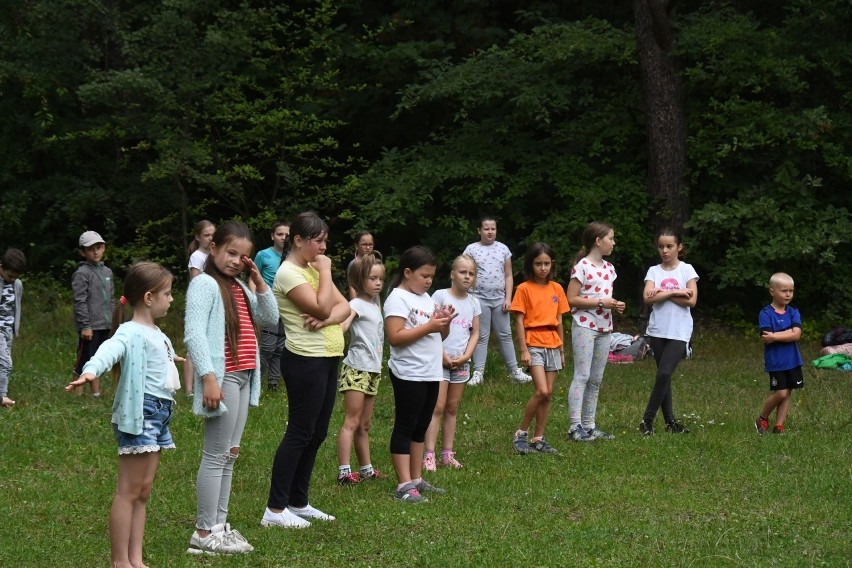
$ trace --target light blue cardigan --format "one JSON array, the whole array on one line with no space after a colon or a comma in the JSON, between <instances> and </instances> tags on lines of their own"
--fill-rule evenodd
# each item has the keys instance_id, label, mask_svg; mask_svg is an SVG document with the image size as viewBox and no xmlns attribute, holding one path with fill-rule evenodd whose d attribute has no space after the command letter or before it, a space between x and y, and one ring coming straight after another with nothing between
<instances>
[{"instance_id":1,"label":"light blue cardigan","mask_svg":"<svg viewBox=\"0 0 852 568\"><path fill-rule=\"evenodd\" d=\"M140 435L143 430L143 410L145 379L147 375L147 359L146 338L138 329L142 325L129 321L119 326L114 335L103 343L89 361L84 365L82 372L101 376L117 363L121 361L121 372L115 395L111 422L117 426L120 431L133 435ZM174 350L168 337L160 331L172 354Z\"/></svg>"},{"instance_id":2,"label":"light blue cardigan","mask_svg":"<svg viewBox=\"0 0 852 568\"><path fill-rule=\"evenodd\" d=\"M194 384L193 413L206 417L220 416L228 411L222 402L216 410L209 410L203 406L203 377L211 372L215 375L218 385L222 385L225 372L225 310L219 286L211 276L203 273L192 279L187 292L185 316L185 343L195 371ZM277 324L278 316L277 303L270 288L266 293L254 295L241 280L236 280L245 292L255 321L261 327L270 327ZM258 348L255 367L251 374L249 404L254 407L258 406L260 395L260 349Z\"/></svg>"}]
</instances>

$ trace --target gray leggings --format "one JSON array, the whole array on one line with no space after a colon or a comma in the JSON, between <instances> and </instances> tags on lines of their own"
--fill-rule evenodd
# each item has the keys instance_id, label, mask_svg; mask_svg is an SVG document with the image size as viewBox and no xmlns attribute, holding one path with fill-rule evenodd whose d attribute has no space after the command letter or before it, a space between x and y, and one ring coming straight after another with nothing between
<instances>
[{"instance_id":1,"label":"gray leggings","mask_svg":"<svg viewBox=\"0 0 852 568\"><path fill-rule=\"evenodd\" d=\"M605 367L608 359L610 334L595 331L572 322L571 334L574 360L574 372L573 379L568 392L568 401L570 420L570 430L581 424L586 430L595 428L596 409Z\"/></svg>"},{"instance_id":2,"label":"gray leggings","mask_svg":"<svg viewBox=\"0 0 852 568\"><path fill-rule=\"evenodd\" d=\"M481 306L480 325L480 332L479 339L473 355L474 371L483 371L485 367L489 340L492 327L497 336L499 349L509 373L513 373L518 366L510 326L510 313L502 310L503 299L486 299L478 298Z\"/></svg>"},{"instance_id":3,"label":"gray leggings","mask_svg":"<svg viewBox=\"0 0 852 568\"><path fill-rule=\"evenodd\" d=\"M247 417L250 392L249 381L252 370L225 374L222 386L224 396L223 400L229 411L220 416L204 419L204 443L201 462L197 476L197 509L196 528L209 531L214 525L226 523L232 481L234 462L238 455L230 453L232 448L239 448ZM196 396L203 396L200 391Z\"/></svg>"}]
</instances>

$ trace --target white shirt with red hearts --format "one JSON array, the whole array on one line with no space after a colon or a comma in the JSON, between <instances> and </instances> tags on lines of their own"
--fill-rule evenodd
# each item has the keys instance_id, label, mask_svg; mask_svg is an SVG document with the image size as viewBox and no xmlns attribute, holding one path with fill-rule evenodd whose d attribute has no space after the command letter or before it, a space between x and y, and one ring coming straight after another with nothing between
<instances>
[{"instance_id":1,"label":"white shirt with red hearts","mask_svg":"<svg viewBox=\"0 0 852 568\"><path fill-rule=\"evenodd\" d=\"M604 299L612 297L613 284L617 276L613 264L604 260L601 266L595 266L587 257L580 260L572 269L571 278L580 281L580 296L587 299ZM571 313L575 322L580 326L605 333L612 332L613 326L611 310L607 308L580 308L572 307Z\"/></svg>"}]
</instances>

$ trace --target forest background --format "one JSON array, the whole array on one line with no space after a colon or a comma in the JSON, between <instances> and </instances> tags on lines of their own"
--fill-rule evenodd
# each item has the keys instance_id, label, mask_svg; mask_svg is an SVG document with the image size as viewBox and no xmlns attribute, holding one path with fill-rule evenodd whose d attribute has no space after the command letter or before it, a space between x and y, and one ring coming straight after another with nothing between
<instances>
[{"instance_id":1,"label":"forest background","mask_svg":"<svg viewBox=\"0 0 852 568\"><path fill-rule=\"evenodd\" d=\"M702 276L702 307L715 317L750 322L766 299L765 286L771 272L783 270L797 278L797 303L807 318L839 323L852 312L852 222L849 215L852 166L852 4L844 0L662 1L436 1L304 0L278 2L255 0L17 0L3 2L0 24L0 245L23 248L35 273L64 286L78 259L75 240L84 229L98 230L108 241L108 262L120 276L133 259L154 259L184 276L192 224L199 219L243 218L254 228L258 247L265 247L271 222L311 208L329 221L333 256L349 256L353 231L370 229L379 249L391 258L412 244L425 244L439 253L443 267L475 237L476 218L485 211L499 218L499 238L514 250L518 271L525 246L540 239L551 244L559 256L560 280L565 280L584 225L597 218L614 224L618 243L612 260L620 271L620 297L636 300L646 266L656 261L652 235L665 222L685 227L689 258Z\"/></svg>"}]
</instances>

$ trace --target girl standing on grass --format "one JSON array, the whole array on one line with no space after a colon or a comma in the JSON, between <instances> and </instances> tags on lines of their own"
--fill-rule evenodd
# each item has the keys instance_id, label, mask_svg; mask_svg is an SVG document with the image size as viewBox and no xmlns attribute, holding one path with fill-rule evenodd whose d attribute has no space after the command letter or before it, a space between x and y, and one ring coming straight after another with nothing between
<instances>
[{"instance_id":1,"label":"girl standing on grass","mask_svg":"<svg viewBox=\"0 0 852 568\"><path fill-rule=\"evenodd\" d=\"M643 295L644 302L652 307L647 333L657 367L656 379L639 428L643 435L653 435L653 423L657 412L661 407L666 425L665 430L672 433L687 433L688 429L674 417L671 378L680 360L684 358L693 328L691 308L696 306L698 291L697 286L698 276L694 268L689 264L682 262L683 248L680 235L670 228L664 228L657 235L657 249L662 263L650 268L646 274Z\"/></svg>"},{"instance_id":2,"label":"girl standing on grass","mask_svg":"<svg viewBox=\"0 0 852 568\"><path fill-rule=\"evenodd\" d=\"M189 246L188 251L190 255L188 263L188 268L190 276L190 280L204 271L204 266L210 252L210 247L216 228L214 224L208 220L201 220L195 224L193 232L193 239Z\"/></svg>"},{"instance_id":3,"label":"girl standing on grass","mask_svg":"<svg viewBox=\"0 0 852 568\"><path fill-rule=\"evenodd\" d=\"M588 225L582 235L582 247L576 256L567 290L567 296L573 317L571 334L574 360L574 376L569 389L568 400L570 418L569 439L580 442L588 442L599 438L607 440L615 439L613 435L597 428L595 420L599 392L608 358L610 335L613 329L611 310L623 313L626 304L612 297L614 282L617 276L613 265L602 258L612 253L615 243L613 227L607 223L595 221Z\"/></svg>"},{"instance_id":4,"label":"girl standing on grass","mask_svg":"<svg viewBox=\"0 0 852 568\"><path fill-rule=\"evenodd\" d=\"M172 275L160 265L141 261L131 267L124 282L124 293L113 314L113 335L101 345L93 357L85 364L79 377L64 389L70 391L95 379L116 365L120 365L120 377L117 385L112 416L113 431L118 445L118 482L109 517L112 565L118 568L144 568L142 549L146 517L146 507L160 459L160 451L176 448L169 429L174 401L168 379L177 377L177 369L174 364L174 350L168 337L161 332L154 322L165 316L172 301ZM132 320L123 323L126 303L132 308Z\"/></svg>"},{"instance_id":5,"label":"girl standing on grass","mask_svg":"<svg viewBox=\"0 0 852 568\"><path fill-rule=\"evenodd\" d=\"M356 484L363 480L385 478L385 474L374 468L370 458L369 436L375 400L380 382L384 339L383 319L379 299L385 276L385 269L378 252L368 252L351 263L348 272L348 285L356 291L356 297L350 300L351 314L341 326L343 331L351 331L349 349L340 371L339 390L344 396L344 421L338 437L338 456L339 468L336 484L343 486ZM353 440L361 471L357 475L352 472L350 462Z\"/></svg>"},{"instance_id":6,"label":"girl standing on grass","mask_svg":"<svg viewBox=\"0 0 852 568\"><path fill-rule=\"evenodd\" d=\"M193 279L187 292L185 322L185 342L195 367L195 389L198 394L193 401L193 411L204 418L204 441L201 461L197 476L197 505L196 528L191 537L188 552L192 554L247 553L254 549L238 531L230 529L227 519L234 464L240 452L240 444L250 406L258 407L260 392L260 370L257 329L277 322L274 296L251 259L253 245L251 233L245 223L227 222L215 230L204 272ZM252 293L238 277L247 269L258 294Z\"/></svg>"},{"instance_id":7,"label":"girl standing on grass","mask_svg":"<svg viewBox=\"0 0 852 568\"><path fill-rule=\"evenodd\" d=\"M525 281L517 287L511 308L516 315L516 332L521 352L521 363L530 370L535 389L525 408L522 420L513 440L514 449L520 454L527 454L531 450L543 453L559 453L543 438L551 404L555 378L565 364L563 342L564 333L562 315L569 311L569 304L562 287L552 280L556 272L556 257L550 246L542 242L533 244L527 251L524 262ZM528 440L528 429L534 418L536 426L532 439Z\"/></svg>"},{"instance_id":8,"label":"girl standing on grass","mask_svg":"<svg viewBox=\"0 0 852 568\"><path fill-rule=\"evenodd\" d=\"M443 379L439 384L438 397L429 427L426 434L423 467L426 471L432 472L436 471L435 451L438 431L443 417L443 446L439 464L461 470L462 464L455 458L454 445L458 410L465 385L470 378L469 363L479 339L479 323L481 308L478 299L468 293L476 278L476 264L473 258L467 255L461 255L454 260L450 277L451 288L439 290L432 296L435 305L452 305L456 314L451 323L449 334L443 342Z\"/></svg>"},{"instance_id":9,"label":"girl standing on grass","mask_svg":"<svg viewBox=\"0 0 852 568\"><path fill-rule=\"evenodd\" d=\"M314 213L306 212L297 216L291 224L289 252L276 274L273 288L281 318L284 323L286 339L281 359L281 368L287 392L289 417L286 431L274 457L268 501L261 522L265 527L306 528L315 520L332 521L336 518L311 506L308 497L310 481L319 447L326 437L335 400L339 362L344 350L343 332L340 325L351 315L351 307L332 281L331 260L325 254L328 235L328 225Z\"/></svg>"},{"instance_id":10,"label":"girl standing on grass","mask_svg":"<svg viewBox=\"0 0 852 568\"><path fill-rule=\"evenodd\" d=\"M442 340L448 336L450 324L455 314L453 306L438 306L428 294L436 269L436 260L432 252L422 246L415 246L405 251L400 258L398 270L392 283L394 288L385 303L385 327L390 349L389 372L394 391L395 409L395 420L390 442L390 450L398 483L394 498L403 502L416 503L426 500L422 493L429 492L441 494L446 490L431 485L421 477L425 435L430 423L443 376L442 364L443 356Z\"/></svg>"}]
</instances>

